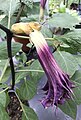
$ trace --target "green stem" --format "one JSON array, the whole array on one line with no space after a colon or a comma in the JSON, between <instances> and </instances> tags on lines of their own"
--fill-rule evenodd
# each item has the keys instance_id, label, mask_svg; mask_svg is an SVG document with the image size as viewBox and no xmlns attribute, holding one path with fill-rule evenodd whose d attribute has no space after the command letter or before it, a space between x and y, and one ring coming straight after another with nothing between
<instances>
[{"instance_id":1,"label":"green stem","mask_svg":"<svg viewBox=\"0 0 81 120\"><path fill-rule=\"evenodd\" d=\"M16 23L18 23L20 19L20 17L25 5L22 1L21 4L18 14L17 13Z\"/></svg>"},{"instance_id":2,"label":"green stem","mask_svg":"<svg viewBox=\"0 0 81 120\"><path fill-rule=\"evenodd\" d=\"M10 28L10 24L11 12L12 0L10 0L10 6L8 19L8 30Z\"/></svg>"},{"instance_id":3,"label":"green stem","mask_svg":"<svg viewBox=\"0 0 81 120\"><path fill-rule=\"evenodd\" d=\"M29 70L25 69L27 70L16 70L16 72L40 72L44 73L44 71L42 70L35 70L29 69L31 70L27 69Z\"/></svg>"},{"instance_id":4,"label":"green stem","mask_svg":"<svg viewBox=\"0 0 81 120\"><path fill-rule=\"evenodd\" d=\"M19 35L13 34L13 37L22 38L26 39L30 39L30 37ZM55 39L53 38L44 38L47 40L51 40L51 41Z\"/></svg>"},{"instance_id":5,"label":"green stem","mask_svg":"<svg viewBox=\"0 0 81 120\"><path fill-rule=\"evenodd\" d=\"M11 87L8 87L4 89L5 90L0 91L0 94L4 92L10 88Z\"/></svg>"}]
</instances>

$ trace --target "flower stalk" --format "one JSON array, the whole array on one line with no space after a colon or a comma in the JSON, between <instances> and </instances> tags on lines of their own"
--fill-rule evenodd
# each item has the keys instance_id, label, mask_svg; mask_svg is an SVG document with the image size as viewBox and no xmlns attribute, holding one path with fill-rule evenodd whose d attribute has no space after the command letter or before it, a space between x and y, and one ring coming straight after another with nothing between
<instances>
[{"instance_id":1,"label":"flower stalk","mask_svg":"<svg viewBox=\"0 0 81 120\"><path fill-rule=\"evenodd\" d=\"M39 17L40 21L43 20L44 20L44 13L45 5L47 0L40 0L40 13Z\"/></svg>"}]
</instances>

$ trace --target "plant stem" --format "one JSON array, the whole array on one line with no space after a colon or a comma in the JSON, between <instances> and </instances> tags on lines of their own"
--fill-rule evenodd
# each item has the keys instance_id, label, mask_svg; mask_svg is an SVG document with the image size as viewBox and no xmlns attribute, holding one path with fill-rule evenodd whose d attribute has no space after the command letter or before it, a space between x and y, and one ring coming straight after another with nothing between
<instances>
[{"instance_id":1,"label":"plant stem","mask_svg":"<svg viewBox=\"0 0 81 120\"><path fill-rule=\"evenodd\" d=\"M20 19L20 17L25 5L22 1L21 4L18 14L17 13L16 23L18 23Z\"/></svg>"},{"instance_id":2,"label":"plant stem","mask_svg":"<svg viewBox=\"0 0 81 120\"><path fill-rule=\"evenodd\" d=\"M15 81L15 73L13 61L12 56L11 42L13 35L13 33L8 29L2 25L0 23L0 27L5 33L6 31L7 37L7 48L9 61L11 69L12 79L12 89L11 87L12 91L14 89Z\"/></svg>"},{"instance_id":3,"label":"plant stem","mask_svg":"<svg viewBox=\"0 0 81 120\"><path fill-rule=\"evenodd\" d=\"M67 0L64 0L64 4L65 6L65 1Z\"/></svg>"},{"instance_id":4,"label":"plant stem","mask_svg":"<svg viewBox=\"0 0 81 120\"><path fill-rule=\"evenodd\" d=\"M5 90L0 91L0 94L4 92L10 88L11 87L8 87L4 89Z\"/></svg>"},{"instance_id":5,"label":"plant stem","mask_svg":"<svg viewBox=\"0 0 81 120\"><path fill-rule=\"evenodd\" d=\"M44 71L42 70L35 70L29 69L31 70L27 69L25 70L16 70L16 72L40 72L44 73Z\"/></svg>"},{"instance_id":6,"label":"plant stem","mask_svg":"<svg viewBox=\"0 0 81 120\"><path fill-rule=\"evenodd\" d=\"M8 30L10 27L10 22L11 14L11 10L12 0L10 0L10 6L8 19Z\"/></svg>"},{"instance_id":7,"label":"plant stem","mask_svg":"<svg viewBox=\"0 0 81 120\"><path fill-rule=\"evenodd\" d=\"M31 38L30 37L19 35L13 34L13 37L22 38L27 39ZM53 38L44 38L47 40L51 40L51 41L55 39Z\"/></svg>"}]
</instances>

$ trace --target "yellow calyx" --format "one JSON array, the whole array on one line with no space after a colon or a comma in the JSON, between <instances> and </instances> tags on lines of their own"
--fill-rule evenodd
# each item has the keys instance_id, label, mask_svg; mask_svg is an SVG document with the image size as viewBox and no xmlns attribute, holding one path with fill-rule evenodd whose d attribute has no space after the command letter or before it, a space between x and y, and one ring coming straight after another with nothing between
<instances>
[{"instance_id":1,"label":"yellow calyx","mask_svg":"<svg viewBox=\"0 0 81 120\"><path fill-rule=\"evenodd\" d=\"M23 34L28 35L33 31L31 30L35 30L33 29L40 31L41 27L41 25L37 22L32 22L26 23L28 22L25 23L22 22L14 24L11 26L11 31L15 34L25 35Z\"/></svg>"}]
</instances>

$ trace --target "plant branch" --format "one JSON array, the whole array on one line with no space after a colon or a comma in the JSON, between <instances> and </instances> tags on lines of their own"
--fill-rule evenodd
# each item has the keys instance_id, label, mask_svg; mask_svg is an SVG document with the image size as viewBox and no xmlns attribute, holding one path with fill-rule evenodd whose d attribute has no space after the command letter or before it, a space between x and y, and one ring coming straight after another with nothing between
<instances>
[{"instance_id":1,"label":"plant branch","mask_svg":"<svg viewBox=\"0 0 81 120\"><path fill-rule=\"evenodd\" d=\"M24 3L20 1L21 3L21 4L18 14L17 13L16 23L18 23L20 19L20 17L25 5Z\"/></svg>"},{"instance_id":2,"label":"plant branch","mask_svg":"<svg viewBox=\"0 0 81 120\"><path fill-rule=\"evenodd\" d=\"M16 72L40 72L44 73L44 71L42 70L34 70L30 69L32 70L28 69L24 69L26 70L16 70Z\"/></svg>"},{"instance_id":3,"label":"plant branch","mask_svg":"<svg viewBox=\"0 0 81 120\"><path fill-rule=\"evenodd\" d=\"M11 14L11 10L12 0L10 2L9 14L8 19L8 30L10 27L10 22Z\"/></svg>"},{"instance_id":4,"label":"plant branch","mask_svg":"<svg viewBox=\"0 0 81 120\"><path fill-rule=\"evenodd\" d=\"M30 37L19 35L13 34L13 37L22 38L26 39L30 39ZM47 40L51 40L51 41L55 39L53 38L44 38Z\"/></svg>"},{"instance_id":5,"label":"plant branch","mask_svg":"<svg viewBox=\"0 0 81 120\"><path fill-rule=\"evenodd\" d=\"M8 85L8 87L1 91L0 90L0 94L8 90L10 87Z\"/></svg>"}]
</instances>

